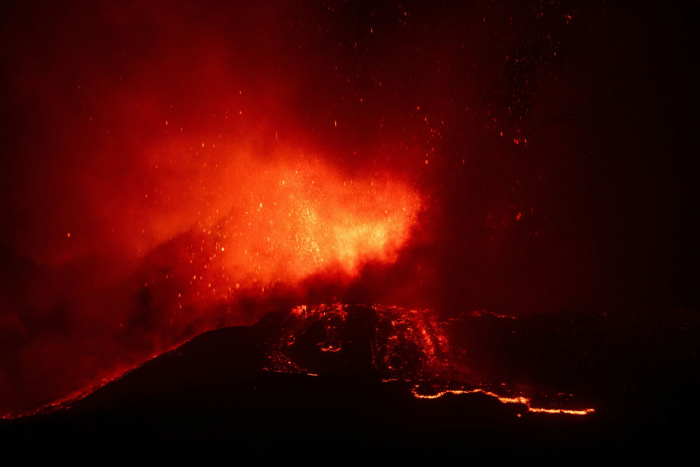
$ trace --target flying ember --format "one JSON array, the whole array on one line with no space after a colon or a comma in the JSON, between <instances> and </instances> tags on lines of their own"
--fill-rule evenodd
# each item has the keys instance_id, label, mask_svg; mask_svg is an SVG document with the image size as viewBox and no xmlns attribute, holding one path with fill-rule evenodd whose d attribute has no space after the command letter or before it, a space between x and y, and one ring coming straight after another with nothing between
<instances>
[{"instance_id":1,"label":"flying ember","mask_svg":"<svg viewBox=\"0 0 700 467\"><path fill-rule=\"evenodd\" d=\"M230 209L220 217L214 216L198 223L185 237L185 252L169 274L177 278L190 277L187 290L199 306L222 300L230 300L239 289L248 293L262 293L278 285L290 287L311 276L329 274L336 280L352 279L366 263L392 263L409 240L421 206L419 195L409 185L394 180L344 177L330 167L317 162L272 165L254 171L238 172L230 182L235 188L227 190L231 194Z\"/></svg>"}]
</instances>

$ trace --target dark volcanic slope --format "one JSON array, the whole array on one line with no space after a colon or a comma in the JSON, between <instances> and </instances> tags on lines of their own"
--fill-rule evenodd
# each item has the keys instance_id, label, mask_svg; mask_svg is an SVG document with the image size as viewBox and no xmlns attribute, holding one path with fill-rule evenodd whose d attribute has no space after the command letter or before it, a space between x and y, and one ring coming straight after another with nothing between
<instances>
[{"instance_id":1,"label":"dark volcanic slope","mask_svg":"<svg viewBox=\"0 0 700 467\"><path fill-rule=\"evenodd\" d=\"M169 353L156 358L76 403L68 410L6 422L0 429L0 443L6 458L45 454L130 455L142 451L164 457L186 453L234 452L236 457L263 460L308 456L317 459L342 459L350 455L433 459L457 452L466 460L543 455L567 463L586 458L662 460L685 459L694 455L697 377L692 369L697 363L694 340L697 335L697 313L678 311L635 315L637 320L587 316L514 319L469 315L439 326L425 314L387 307L333 306L271 314L254 326L228 328L205 333ZM597 412L584 416L555 415L529 412L524 404L504 404L484 394L448 394L436 399L416 399L411 390L437 390L447 387L473 388L489 379L532 390L532 381L539 379L540 387L582 392L585 400L594 404ZM465 369L467 364L481 371L481 377ZM555 397L541 390L539 398ZM449 348L439 338L449 336Z\"/></svg>"}]
</instances>

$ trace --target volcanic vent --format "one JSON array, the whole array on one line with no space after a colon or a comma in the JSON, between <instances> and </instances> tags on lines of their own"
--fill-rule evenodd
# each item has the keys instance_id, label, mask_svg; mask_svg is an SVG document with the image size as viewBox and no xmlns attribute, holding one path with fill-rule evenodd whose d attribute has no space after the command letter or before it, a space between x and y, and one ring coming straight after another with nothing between
<instances>
[{"instance_id":1,"label":"volcanic vent","mask_svg":"<svg viewBox=\"0 0 700 467\"><path fill-rule=\"evenodd\" d=\"M295 307L283 322L284 334L271 352L271 371L308 371L313 373L364 372L381 377L384 381L395 380L407 381L440 378L456 375L448 343L441 326L429 311L407 310L395 307L332 304L328 305L323 305Z\"/></svg>"},{"instance_id":2,"label":"volcanic vent","mask_svg":"<svg viewBox=\"0 0 700 467\"><path fill-rule=\"evenodd\" d=\"M332 305L300 306L295 308L281 321L282 335L269 352L270 364L265 368L271 371L314 375L362 374L379 378L385 383L395 382L408 387L417 399L435 399L447 394L483 393L505 403L523 404L532 412L561 413L584 415L595 411L591 408L569 408L559 395L549 398L551 407L533 407L529 395L534 389L521 386L510 388L505 383L495 384L470 372L463 357L467 350L450 342L451 321L440 321L433 310L409 310L393 306L373 305L350 305L337 303ZM509 316L481 312L468 314L451 322L457 322L482 316L499 319L513 319Z\"/></svg>"},{"instance_id":3,"label":"volcanic vent","mask_svg":"<svg viewBox=\"0 0 700 467\"><path fill-rule=\"evenodd\" d=\"M219 392L235 381L257 378L264 374L295 374L300 376L329 378L345 386L360 384L385 384L417 399L436 399L448 394L481 394L495 398L503 403L520 405L523 411L585 415L595 411L578 403L571 405L570 395L517 383L504 383L512 369L490 379L470 370L469 347L464 345L464 328L478 328L483 321L513 321L513 317L484 312L465 313L460 317L442 321L433 310L414 310L382 305L352 305L336 303L296 307L290 310L270 313L252 327L232 327L207 332L134 368L55 400L29 409L10 418L52 413L59 410L90 412L103 406L118 407L165 392L212 388ZM495 328L488 332L494 336L511 330ZM186 398L177 404L191 405ZM162 402L145 404L150 408ZM220 401L223 405L235 402Z\"/></svg>"},{"instance_id":4,"label":"volcanic vent","mask_svg":"<svg viewBox=\"0 0 700 467\"><path fill-rule=\"evenodd\" d=\"M314 448L330 454L369 444L394 454L393 447L454 450L459 448L489 453L505 444L519 452L547 445L568 452L601 452L612 439L630 442L653 431L660 420L689 418L695 411L691 396L670 397L669 382L690 381L689 389L698 385L682 368L695 365L694 345L698 327L697 314L683 310L648 313L632 326L626 317L560 315L519 318L481 311L441 320L439 312L378 305L350 305L338 304L301 306L268 314L253 326L235 326L209 331L125 373L24 413L35 416L0 422L0 444L19 454L46 447L84 449L85 443L103 449L117 449L124 439L151 445L159 452L173 444L234 448L251 455L275 445L281 456L315 439ZM659 321L673 318L680 325L660 332ZM640 359L641 343L635 336L656 344ZM689 435L679 425L670 432L679 440ZM490 349L511 349L496 355ZM660 403L656 412L649 401Z\"/></svg>"}]
</instances>

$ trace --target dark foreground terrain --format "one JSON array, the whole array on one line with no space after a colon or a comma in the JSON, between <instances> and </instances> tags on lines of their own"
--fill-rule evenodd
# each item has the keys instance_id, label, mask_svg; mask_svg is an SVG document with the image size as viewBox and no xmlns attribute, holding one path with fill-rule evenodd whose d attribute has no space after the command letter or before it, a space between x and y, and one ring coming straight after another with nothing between
<instances>
[{"instance_id":1,"label":"dark foreground terrain","mask_svg":"<svg viewBox=\"0 0 700 467\"><path fill-rule=\"evenodd\" d=\"M80 400L67 403L71 408L0 422L0 451L6 465L38 458L80 458L96 462L192 459L199 462L215 458L227 463L285 461L332 463L345 460L437 462L512 461L535 457L540 463L570 464L596 462L686 463L697 458L699 392L697 341L700 321L695 310L649 311L615 315L565 315L510 319L488 314L471 314L437 325L414 314L401 323L402 310L349 306L298 312L272 313L252 327L234 327L208 332L147 363ZM530 412L525 404L505 403L483 393L446 395L432 399L417 398L412 391L434 396L443 388L473 389L481 384L516 390L547 407L593 407L595 412L584 416Z\"/></svg>"}]
</instances>

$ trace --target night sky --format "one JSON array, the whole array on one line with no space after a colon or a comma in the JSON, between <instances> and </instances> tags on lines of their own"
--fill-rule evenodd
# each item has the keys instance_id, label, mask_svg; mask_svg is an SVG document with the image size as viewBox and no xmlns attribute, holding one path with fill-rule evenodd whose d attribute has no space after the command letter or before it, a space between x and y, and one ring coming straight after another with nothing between
<instances>
[{"instance_id":1,"label":"night sky","mask_svg":"<svg viewBox=\"0 0 700 467\"><path fill-rule=\"evenodd\" d=\"M434 309L445 315L484 309L516 314L698 306L697 190L697 48L689 6L622 6L610 1L484 1L187 2L17 2L1 7L2 152L0 178L0 413L15 410L55 397L168 349L207 329L254 322L269 310L306 303L376 303ZM283 243L301 232L315 245L312 254ZM265 258L241 267L240 248ZM229 227L253 210L258 215L248 228Z\"/></svg>"}]
</instances>

